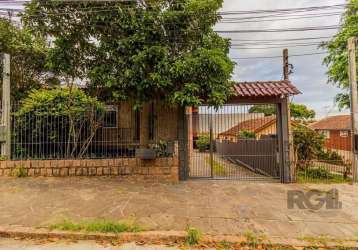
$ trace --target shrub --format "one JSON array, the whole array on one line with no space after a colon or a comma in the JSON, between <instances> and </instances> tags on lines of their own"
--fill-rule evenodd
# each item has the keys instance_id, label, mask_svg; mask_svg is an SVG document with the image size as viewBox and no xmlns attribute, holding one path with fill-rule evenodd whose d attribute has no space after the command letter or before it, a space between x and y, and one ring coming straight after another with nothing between
<instances>
[{"instance_id":1,"label":"shrub","mask_svg":"<svg viewBox=\"0 0 358 250\"><path fill-rule=\"evenodd\" d=\"M241 139L255 139L256 137L256 133L252 131L244 130L242 131L240 131L238 136L240 140Z\"/></svg>"},{"instance_id":2,"label":"shrub","mask_svg":"<svg viewBox=\"0 0 358 250\"><path fill-rule=\"evenodd\" d=\"M24 99L15 115L14 123L15 141L20 140L21 144L18 144L14 151L15 157L21 157L35 158L39 156L48 156L52 154L60 154L64 157L80 157L85 154L102 120L104 111L104 105L95 98L89 96L81 90L77 88L55 88L51 89L45 89L35 90L30 93L28 97Z\"/></svg>"},{"instance_id":3,"label":"shrub","mask_svg":"<svg viewBox=\"0 0 358 250\"><path fill-rule=\"evenodd\" d=\"M323 152L324 142L324 136L302 124L295 123L293 126L293 140L296 159L298 162L299 166L303 169L307 168L310 164L313 159L318 159L319 155Z\"/></svg>"},{"instance_id":4,"label":"shrub","mask_svg":"<svg viewBox=\"0 0 358 250\"><path fill-rule=\"evenodd\" d=\"M200 135L196 142L196 146L198 147L199 151L204 151L208 149L209 149L210 145L210 136L206 134L204 135Z\"/></svg>"}]
</instances>

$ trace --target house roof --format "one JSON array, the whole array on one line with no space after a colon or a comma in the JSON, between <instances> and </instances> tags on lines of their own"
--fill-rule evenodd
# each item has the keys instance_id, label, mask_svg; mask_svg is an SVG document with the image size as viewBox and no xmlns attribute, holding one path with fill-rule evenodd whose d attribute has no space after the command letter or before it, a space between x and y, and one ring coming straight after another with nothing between
<instances>
[{"instance_id":1,"label":"house roof","mask_svg":"<svg viewBox=\"0 0 358 250\"><path fill-rule=\"evenodd\" d=\"M351 119L350 115L339 115L335 116L329 116L309 125L310 128L318 130L351 130Z\"/></svg>"},{"instance_id":2,"label":"house roof","mask_svg":"<svg viewBox=\"0 0 358 250\"><path fill-rule=\"evenodd\" d=\"M285 80L281 80L279 81L267 81L245 82L239 82L234 85L236 96L241 97L281 97L282 95L286 96L290 96L300 94L302 93L289 81Z\"/></svg>"},{"instance_id":3,"label":"house roof","mask_svg":"<svg viewBox=\"0 0 358 250\"><path fill-rule=\"evenodd\" d=\"M276 119L276 116L265 116L267 117L263 117L251 119L241 122L237 125L224 132L223 132L218 135L229 136L235 136L237 135L239 131L249 131L254 132L256 133L265 128L275 123Z\"/></svg>"}]
</instances>

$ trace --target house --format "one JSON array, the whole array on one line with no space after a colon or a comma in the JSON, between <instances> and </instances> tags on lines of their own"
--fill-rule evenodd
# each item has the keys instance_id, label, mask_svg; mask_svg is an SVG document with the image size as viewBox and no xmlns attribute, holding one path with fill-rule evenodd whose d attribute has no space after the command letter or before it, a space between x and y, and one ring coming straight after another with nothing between
<instances>
[{"instance_id":1,"label":"house","mask_svg":"<svg viewBox=\"0 0 358 250\"><path fill-rule=\"evenodd\" d=\"M256 139L260 139L264 136L275 135L276 133L276 116L265 116L267 117L262 117L254 118L243 121L218 135L218 139L221 141L227 140L225 141L237 142L238 138L239 140L241 134L246 132L250 132L254 134Z\"/></svg>"},{"instance_id":2,"label":"house","mask_svg":"<svg viewBox=\"0 0 358 250\"><path fill-rule=\"evenodd\" d=\"M325 148L335 151L345 158L350 158L350 155L352 146L351 135L351 115L338 115L336 116L329 116L322 119L316 122L311 124L309 127L320 133L325 136Z\"/></svg>"}]
</instances>

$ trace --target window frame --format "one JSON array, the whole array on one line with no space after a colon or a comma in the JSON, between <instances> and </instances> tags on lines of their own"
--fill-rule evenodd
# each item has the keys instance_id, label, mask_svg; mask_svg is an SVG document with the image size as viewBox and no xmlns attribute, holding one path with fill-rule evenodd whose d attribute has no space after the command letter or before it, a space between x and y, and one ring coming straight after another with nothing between
<instances>
[{"instance_id":1,"label":"window frame","mask_svg":"<svg viewBox=\"0 0 358 250\"><path fill-rule=\"evenodd\" d=\"M113 126L108 126L105 122L104 117L103 119L103 123L102 127L105 128L109 128L107 129L111 128L114 129L112 128L117 128L119 127L118 123L119 121L119 107L116 105L106 105L105 107L105 111L104 111L105 113L108 112L114 112L116 113L115 118L115 124L117 125ZM105 115L107 114L103 114Z\"/></svg>"}]
</instances>

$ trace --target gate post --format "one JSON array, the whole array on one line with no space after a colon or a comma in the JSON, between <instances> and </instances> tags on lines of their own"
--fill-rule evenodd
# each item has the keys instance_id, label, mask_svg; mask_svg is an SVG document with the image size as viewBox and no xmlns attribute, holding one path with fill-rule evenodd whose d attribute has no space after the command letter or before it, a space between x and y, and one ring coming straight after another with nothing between
<instances>
[{"instance_id":1,"label":"gate post","mask_svg":"<svg viewBox=\"0 0 358 250\"><path fill-rule=\"evenodd\" d=\"M280 170L281 174L280 178L282 183L289 183L293 181L294 177L294 167L292 166L293 162L293 143L290 125L290 118L289 101L288 97L283 97L281 101L277 106L278 109L277 116L279 143L279 159L281 171Z\"/></svg>"}]
</instances>

